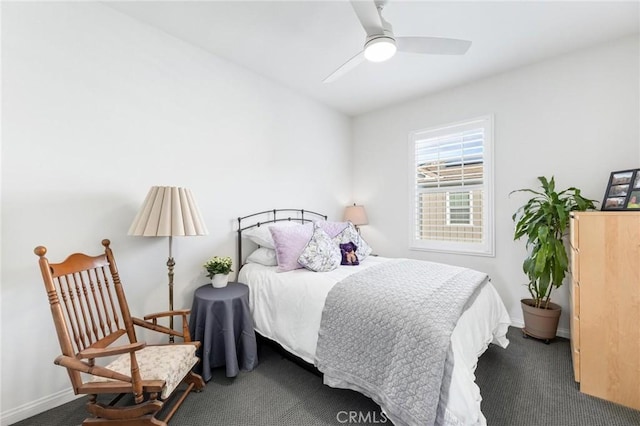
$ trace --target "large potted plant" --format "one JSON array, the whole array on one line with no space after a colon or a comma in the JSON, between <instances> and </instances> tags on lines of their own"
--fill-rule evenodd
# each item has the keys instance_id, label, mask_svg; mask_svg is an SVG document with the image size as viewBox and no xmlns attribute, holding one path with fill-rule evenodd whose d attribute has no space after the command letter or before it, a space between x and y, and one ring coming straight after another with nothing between
<instances>
[{"instance_id":1,"label":"large potted plant","mask_svg":"<svg viewBox=\"0 0 640 426\"><path fill-rule=\"evenodd\" d=\"M526 236L527 256L523 263L523 270L528 278L528 288L531 298L521 300L525 326L523 330L524 335L544 339L547 344L556 334L558 322L561 312L561 306L551 302L552 290L561 286L569 267L569 262L565 245L565 237L569 229L570 211L583 211L595 208L594 201L583 197L579 189L571 187L559 192L556 191L554 177L549 180L544 177L537 177L541 184L542 190L522 189L512 191L510 195L517 192L533 193L533 197L520 207L512 217L515 223L514 241Z\"/></svg>"}]
</instances>

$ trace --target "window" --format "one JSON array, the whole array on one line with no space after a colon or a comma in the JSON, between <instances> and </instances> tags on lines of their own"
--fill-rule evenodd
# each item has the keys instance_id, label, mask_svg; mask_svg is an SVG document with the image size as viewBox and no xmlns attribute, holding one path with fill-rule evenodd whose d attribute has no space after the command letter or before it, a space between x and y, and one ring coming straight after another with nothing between
<instances>
[{"instance_id":1,"label":"window","mask_svg":"<svg viewBox=\"0 0 640 426\"><path fill-rule=\"evenodd\" d=\"M487 116L467 121L413 132L409 136L411 201L411 249L474 254L493 256L493 211L492 190L493 186L492 147L492 116Z\"/></svg>"}]
</instances>

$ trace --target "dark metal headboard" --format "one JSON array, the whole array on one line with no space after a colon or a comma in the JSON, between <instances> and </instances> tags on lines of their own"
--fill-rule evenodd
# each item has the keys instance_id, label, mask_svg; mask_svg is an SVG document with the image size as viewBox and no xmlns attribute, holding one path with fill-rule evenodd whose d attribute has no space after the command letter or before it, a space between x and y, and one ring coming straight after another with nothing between
<instances>
[{"instance_id":1,"label":"dark metal headboard","mask_svg":"<svg viewBox=\"0 0 640 426\"><path fill-rule=\"evenodd\" d=\"M319 220L327 220L327 216L313 211L301 209L275 209L271 210L267 210L255 213L242 217L238 217L237 244L238 250L238 262L239 266L236 275L236 280L239 272L244 263L242 252L242 232L249 229L278 222L286 221L301 222L299 223L311 222ZM247 219L254 218L250 221L251 225L246 225Z\"/></svg>"}]
</instances>

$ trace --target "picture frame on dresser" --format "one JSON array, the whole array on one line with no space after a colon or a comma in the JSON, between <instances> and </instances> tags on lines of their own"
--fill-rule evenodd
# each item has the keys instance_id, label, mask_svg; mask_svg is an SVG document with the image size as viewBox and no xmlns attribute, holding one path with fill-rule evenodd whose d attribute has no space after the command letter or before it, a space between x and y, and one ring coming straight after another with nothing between
<instances>
[{"instance_id":1,"label":"picture frame on dresser","mask_svg":"<svg viewBox=\"0 0 640 426\"><path fill-rule=\"evenodd\" d=\"M640 169L623 170L611 172L609 180L601 207L601 210L640 210Z\"/></svg>"}]
</instances>

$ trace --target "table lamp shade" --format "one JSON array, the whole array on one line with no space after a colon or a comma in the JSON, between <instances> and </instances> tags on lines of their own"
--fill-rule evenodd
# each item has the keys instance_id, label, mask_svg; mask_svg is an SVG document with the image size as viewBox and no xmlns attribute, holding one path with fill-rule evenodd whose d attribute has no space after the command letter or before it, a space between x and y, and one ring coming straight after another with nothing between
<instances>
[{"instance_id":1,"label":"table lamp shade","mask_svg":"<svg viewBox=\"0 0 640 426\"><path fill-rule=\"evenodd\" d=\"M153 186L149 191L142 206L129 229L128 235L139 236L190 236L207 235L208 232L190 190L185 188Z\"/></svg>"},{"instance_id":2,"label":"table lamp shade","mask_svg":"<svg viewBox=\"0 0 640 426\"><path fill-rule=\"evenodd\" d=\"M368 224L368 218L364 206L355 204L352 206L346 206L344 214L344 221L351 221L355 226L366 225Z\"/></svg>"}]
</instances>

